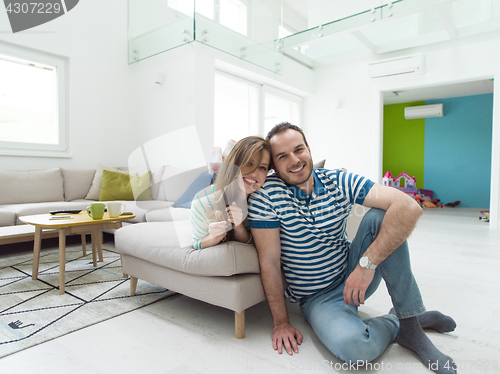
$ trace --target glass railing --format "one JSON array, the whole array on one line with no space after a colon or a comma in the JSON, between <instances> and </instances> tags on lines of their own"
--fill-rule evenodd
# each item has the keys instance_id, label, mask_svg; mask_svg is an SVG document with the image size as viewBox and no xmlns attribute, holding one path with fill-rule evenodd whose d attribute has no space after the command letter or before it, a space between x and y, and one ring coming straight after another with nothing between
<instances>
[{"instance_id":1,"label":"glass railing","mask_svg":"<svg viewBox=\"0 0 500 374\"><path fill-rule=\"evenodd\" d=\"M283 54L309 67L330 63L336 59L361 53L373 55L459 38L500 29L500 0L363 0L349 1L315 0L128 0L129 8L129 64L194 41L202 43L277 73L281 73Z\"/></svg>"},{"instance_id":2,"label":"glass railing","mask_svg":"<svg viewBox=\"0 0 500 374\"><path fill-rule=\"evenodd\" d=\"M353 13L326 23L309 23L313 26L285 37L280 41L284 54L311 67L333 62L337 58L354 54L364 50L365 54L374 55L450 40L500 29L500 0L394 0L362 1L364 8L353 9ZM326 17L333 16L333 13L327 14L323 13L320 18L316 17L319 22L324 21ZM312 10L318 14L317 9Z\"/></svg>"},{"instance_id":3,"label":"glass railing","mask_svg":"<svg viewBox=\"0 0 500 374\"><path fill-rule=\"evenodd\" d=\"M172 1L162 0L128 0L128 60L130 64L190 42L194 41L194 19L193 17L194 1L182 1L188 4L182 10L178 10L169 6Z\"/></svg>"},{"instance_id":4,"label":"glass railing","mask_svg":"<svg viewBox=\"0 0 500 374\"><path fill-rule=\"evenodd\" d=\"M277 73L281 73L282 54L276 47L275 41L279 38L279 26L281 22L281 0L128 0L129 8L128 17L129 63L133 63L152 56L194 41L202 43Z\"/></svg>"}]
</instances>

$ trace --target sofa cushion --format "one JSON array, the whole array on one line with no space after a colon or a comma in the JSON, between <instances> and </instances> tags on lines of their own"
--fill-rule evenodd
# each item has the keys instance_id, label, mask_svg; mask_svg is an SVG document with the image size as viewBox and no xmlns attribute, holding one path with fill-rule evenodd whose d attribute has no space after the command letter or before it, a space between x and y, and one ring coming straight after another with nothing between
<instances>
[{"instance_id":1,"label":"sofa cushion","mask_svg":"<svg viewBox=\"0 0 500 374\"><path fill-rule=\"evenodd\" d=\"M7 204L30 203L60 201L64 201L64 197L63 176L60 168L53 169L24 171L0 171L0 204Z\"/></svg>"},{"instance_id":2,"label":"sofa cushion","mask_svg":"<svg viewBox=\"0 0 500 374\"><path fill-rule=\"evenodd\" d=\"M111 171L120 172L125 174L129 174L122 168L116 168L106 167L98 163L95 173L91 186L85 198L85 199L90 200L94 200L98 201L102 184L103 170L107 170Z\"/></svg>"},{"instance_id":3,"label":"sofa cushion","mask_svg":"<svg viewBox=\"0 0 500 374\"><path fill-rule=\"evenodd\" d=\"M150 180L151 173L148 172L139 177L112 171L103 170L102 184L99 199L101 201L126 200L130 201L133 200L152 200Z\"/></svg>"},{"instance_id":4,"label":"sofa cushion","mask_svg":"<svg viewBox=\"0 0 500 374\"><path fill-rule=\"evenodd\" d=\"M175 168L169 168L165 169L160 187L159 198L160 199L173 202L178 200L180 197L194 180L201 174L207 171L206 165L195 169L185 171Z\"/></svg>"},{"instance_id":5,"label":"sofa cushion","mask_svg":"<svg viewBox=\"0 0 500 374\"><path fill-rule=\"evenodd\" d=\"M82 202L71 202L60 201L56 202L35 203L19 204L2 205L1 208L6 209L12 212L16 215L16 224L23 224L23 222L19 220L19 217L30 215L41 214L46 214L53 210L70 209L78 209L85 210L90 203L91 202L86 201Z\"/></svg>"},{"instance_id":6,"label":"sofa cushion","mask_svg":"<svg viewBox=\"0 0 500 374\"><path fill-rule=\"evenodd\" d=\"M324 160L319 161L315 163L314 162L313 168L323 168L325 167L326 159L322 159Z\"/></svg>"},{"instance_id":7,"label":"sofa cushion","mask_svg":"<svg viewBox=\"0 0 500 374\"><path fill-rule=\"evenodd\" d=\"M0 227L3 226L8 226L15 225L16 221L16 214L10 210L2 208L0 208Z\"/></svg>"},{"instance_id":8,"label":"sofa cushion","mask_svg":"<svg viewBox=\"0 0 500 374\"><path fill-rule=\"evenodd\" d=\"M79 199L84 199L88 193L92 184L93 179L95 174L96 169L75 169L61 168L62 173L64 181L64 192L65 200L68 201Z\"/></svg>"},{"instance_id":9,"label":"sofa cushion","mask_svg":"<svg viewBox=\"0 0 500 374\"><path fill-rule=\"evenodd\" d=\"M125 211L133 212L132 213L137 216L133 219L127 221L130 222L137 223L142 222L146 222L146 213L153 211L160 209L165 209L169 207L173 203L159 200L141 201L130 201L118 200L126 206ZM87 204L91 204L88 201ZM102 202L106 203L105 201Z\"/></svg>"},{"instance_id":10,"label":"sofa cushion","mask_svg":"<svg viewBox=\"0 0 500 374\"><path fill-rule=\"evenodd\" d=\"M163 167L151 173L151 193L152 199L157 200L159 196L160 187L162 178L163 178L164 173L165 169L169 166L163 166Z\"/></svg>"},{"instance_id":11,"label":"sofa cushion","mask_svg":"<svg viewBox=\"0 0 500 374\"><path fill-rule=\"evenodd\" d=\"M145 218L147 222L166 222L176 220L190 220L190 209L169 207L170 208L163 209L153 210L146 213Z\"/></svg>"},{"instance_id":12,"label":"sofa cushion","mask_svg":"<svg viewBox=\"0 0 500 374\"><path fill-rule=\"evenodd\" d=\"M241 243L233 241L221 244L201 250L194 249L190 246L183 246L181 243L190 242L190 232L183 229L177 230L174 222L148 222L123 227L115 232L115 247L118 252L138 258L175 270L190 274L204 276L230 276L235 274L256 273L260 272L257 252L254 245Z\"/></svg>"},{"instance_id":13,"label":"sofa cushion","mask_svg":"<svg viewBox=\"0 0 500 374\"><path fill-rule=\"evenodd\" d=\"M210 185L212 179L212 175L205 173L201 173L187 188L181 196L177 199L173 205L173 207L190 209L192 201L196 194Z\"/></svg>"}]
</instances>

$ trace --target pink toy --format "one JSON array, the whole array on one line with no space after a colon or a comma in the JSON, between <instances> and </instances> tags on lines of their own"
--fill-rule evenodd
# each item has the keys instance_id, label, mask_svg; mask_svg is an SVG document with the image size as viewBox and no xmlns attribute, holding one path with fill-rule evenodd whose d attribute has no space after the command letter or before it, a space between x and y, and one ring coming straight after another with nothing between
<instances>
[{"instance_id":1,"label":"pink toy","mask_svg":"<svg viewBox=\"0 0 500 374\"><path fill-rule=\"evenodd\" d=\"M389 170L387 171L382 180L384 186L394 187L393 177Z\"/></svg>"},{"instance_id":2,"label":"pink toy","mask_svg":"<svg viewBox=\"0 0 500 374\"><path fill-rule=\"evenodd\" d=\"M382 179L383 185L400 189L402 191L414 197L418 194L418 190L416 187L416 178L410 176L407 172L403 172L395 178L393 178L391 173L388 170ZM401 180L404 180L404 187L401 187Z\"/></svg>"}]
</instances>

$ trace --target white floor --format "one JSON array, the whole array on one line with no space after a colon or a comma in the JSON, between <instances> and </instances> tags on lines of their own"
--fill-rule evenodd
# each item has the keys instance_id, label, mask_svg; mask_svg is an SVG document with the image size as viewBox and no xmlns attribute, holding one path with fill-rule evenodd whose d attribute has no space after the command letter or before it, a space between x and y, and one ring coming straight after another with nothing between
<instances>
[{"instance_id":1,"label":"white floor","mask_svg":"<svg viewBox=\"0 0 500 374\"><path fill-rule=\"evenodd\" d=\"M0 373L173 373L177 374L214 373L292 373L349 372L322 346L295 305L289 305L291 322L304 334L304 341L297 356L279 355L271 348L270 337L272 322L265 302L246 310L246 338L241 340L234 338L234 321L232 312L178 295L143 308L6 357L0 360ZM453 317L458 325L455 332L447 334L427 333L438 348L455 359L461 373L500 373L500 301L499 297L500 281L500 231L490 230L487 223L478 220L477 209L458 208L427 209L409 240L414 273L429 311L437 309ZM375 373L431 373L414 354L394 343L371 366L357 371ZM386 288L382 285L359 311L366 315L384 315L391 307Z\"/></svg>"}]
</instances>

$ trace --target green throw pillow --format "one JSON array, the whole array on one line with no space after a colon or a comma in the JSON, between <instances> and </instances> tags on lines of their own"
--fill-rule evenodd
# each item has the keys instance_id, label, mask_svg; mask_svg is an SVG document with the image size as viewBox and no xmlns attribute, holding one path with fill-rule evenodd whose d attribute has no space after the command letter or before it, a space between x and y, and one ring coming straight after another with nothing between
<instances>
[{"instance_id":1,"label":"green throw pillow","mask_svg":"<svg viewBox=\"0 0 500 374\"><path fill-rule=\"evenodd\" d=\"M152 200L150 186L150 179L151 173L148 172L139 177L112 171L103 170L103 176L101 189L99 199L101 201L123 200L127 201L138 200Z\"/></svg>"}]
</instances>

